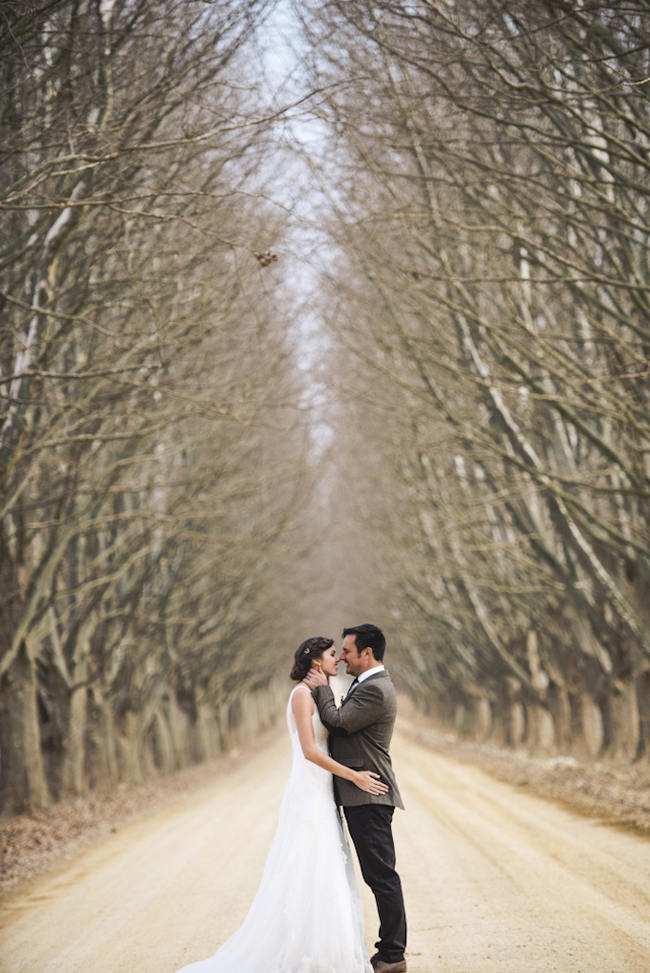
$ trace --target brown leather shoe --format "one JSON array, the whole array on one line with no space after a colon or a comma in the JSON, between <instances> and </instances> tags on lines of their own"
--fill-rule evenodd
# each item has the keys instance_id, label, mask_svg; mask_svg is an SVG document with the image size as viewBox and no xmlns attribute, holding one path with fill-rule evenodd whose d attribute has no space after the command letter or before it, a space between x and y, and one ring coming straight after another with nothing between
<instances>
[{"instance_id":1,"label":"brown leather shoe","mask_svg":"<svg viewBox=\"0 0 650 973\"><path fill-rule=\"evenodd\" d=\"M406 973L407 969L406 961L402 960L397 962L391 963L381 959L377 959L373 964L375 973Z\"/></svg>"}]
</instances>

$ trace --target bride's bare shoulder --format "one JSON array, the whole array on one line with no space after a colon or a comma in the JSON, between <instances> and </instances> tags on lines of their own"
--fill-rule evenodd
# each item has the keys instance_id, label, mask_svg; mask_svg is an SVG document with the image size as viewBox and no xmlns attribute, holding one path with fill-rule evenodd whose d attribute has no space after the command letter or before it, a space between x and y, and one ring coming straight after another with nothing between
<instances>
[{"instance_id":1,"label":"bride's bare shoulder","mask_svg":"<svg viewBox=\"0 0 650 973\"><path fill-rule=\"evenodd\" d=\"M314 704L310 689L305 685L300 683L292 690L291 697L291 707L294 715L299 715L305 713L311 715L314 711Z\"/></svg>"}]
</instances>

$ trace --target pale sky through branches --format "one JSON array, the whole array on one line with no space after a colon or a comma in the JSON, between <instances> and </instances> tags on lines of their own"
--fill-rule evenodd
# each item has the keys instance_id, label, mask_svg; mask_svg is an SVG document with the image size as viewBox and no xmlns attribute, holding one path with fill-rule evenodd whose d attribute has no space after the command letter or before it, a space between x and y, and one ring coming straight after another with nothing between
<instances>
[{"instance_id":1,"label":"pale sky through branches","mask_svg":"<svg viewBox=\"0 0 650 973\"><path fill-rule=\"evenodd\" d=\"M326 419L329 394L322 375L322 366L330 345L314 297L319 287L320 271L331 249L330 240L319 230L326 201L319 189L316 168L326 152L328 132L318 113L319 96L316 94L291 111L282 123L282 139L269 165L278 173L273 186L280 201L291 209L288 253L278 255L285 272L284 282L299 309L292 328L297 366L306 384L304 405L311 413L310 425L314 460L321 456L331 443L332 430ZM278 108L294 103L309 94L308 80L304 69L305 45L291 2L279 1L266 19L259 33L262 64L273 107Z\"/></svg>"}]
</instances>

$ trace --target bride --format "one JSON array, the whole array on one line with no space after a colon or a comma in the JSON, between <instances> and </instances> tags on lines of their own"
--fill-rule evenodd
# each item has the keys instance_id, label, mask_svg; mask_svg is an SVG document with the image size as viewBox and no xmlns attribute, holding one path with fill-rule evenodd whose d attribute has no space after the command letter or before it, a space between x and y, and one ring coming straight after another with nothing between
<instances>
[{"instance_id":1,"label":"bride","mask_svg":"<svg viewBox=\"0 0 650 973\"><path fill-rule=\"evenodd\" d=\"M303 642L296 651L291 678L299 683L291 692L287 708L287 720L293 751L293 763L280 809L278 824L256 896L241 927L211 958L188 965L176 973L372 973L365 945L361 901L350 854L333 798L333 774L350 781L368 794L382 794L388 789L375 773L350 769L332 759L327 753L327 731L321 722L305 678L312 668L332 677L338 670L332 638L312 637Z\"/></svg>"}]
</instances>

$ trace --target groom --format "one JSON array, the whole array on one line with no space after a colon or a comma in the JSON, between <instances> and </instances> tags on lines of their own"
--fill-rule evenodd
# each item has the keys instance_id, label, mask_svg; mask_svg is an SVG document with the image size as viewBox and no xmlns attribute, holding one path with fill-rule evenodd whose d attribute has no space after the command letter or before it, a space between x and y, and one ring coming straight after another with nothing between
<instances>
[{"instance_id":1,"label":"groom","mask_svg":"<svg viewBox=\"0 0 650 973\"><path fill-rule=\"evenodd\" d=\"M340 707L336 707L333 694L322 674L307 678L323 724L330 730L329 744L332 757L348 767L375 771L389 787L388 793L376 796L365 793L351 783L340 778L334 777L337 803L343 807L349 831L356 849L364 879L375 896L380 920L379 939L376 944L377 952L370 960L376 973L402 973L407 969L404 954L406 943L406 919L400 879L395 869L395 853L391 825L395 807L404 808L392 767L389 750L396 714L396 693L391 680L384 667L385 637L377 625L363 624L344 629L340 660L346 663L346 671L355 677Z\"/></svg>"}]
</instances>

